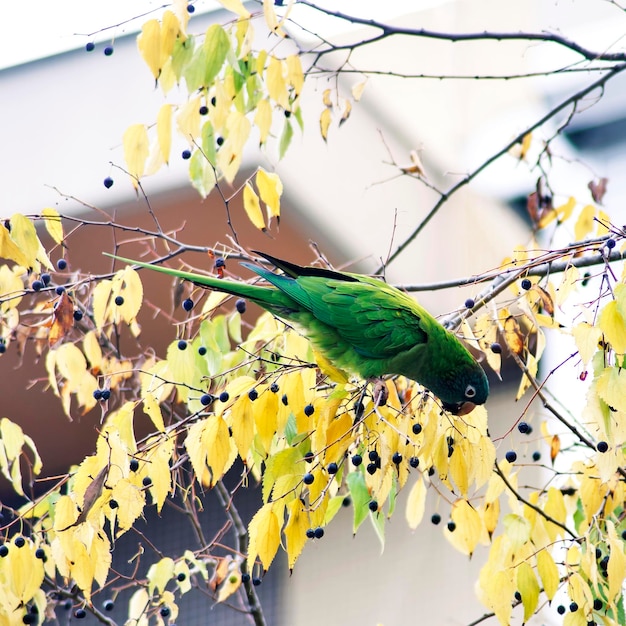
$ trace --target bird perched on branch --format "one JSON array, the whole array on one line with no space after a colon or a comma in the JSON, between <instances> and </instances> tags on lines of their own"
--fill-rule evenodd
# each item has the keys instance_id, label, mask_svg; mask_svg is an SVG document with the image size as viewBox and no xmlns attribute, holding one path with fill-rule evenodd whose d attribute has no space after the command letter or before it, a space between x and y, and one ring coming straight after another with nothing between
<instances>
[{"instance_id":1,"label":"bird perched on branch","mask_svg":"<svg viewBox=\"0 0 626 626\"><path fill-rule=\"evenodd\" d=\"M149 264L111 255L118 260L187 280L197 285L248 299L278 317L297 325L320 353L334 366L367 379L379 378L388 375L402 375L422 385L439 398L444 409L456 415L468 414L476 405L484 404L489 394L488 382L484 371L464 345L411 297L381 280L363 275L313 267L302 267L264 253L258 253L284 273L280 274L250 263L241 263L267 281L268 286L227 280Z\"/></svg>"}]
</instances>

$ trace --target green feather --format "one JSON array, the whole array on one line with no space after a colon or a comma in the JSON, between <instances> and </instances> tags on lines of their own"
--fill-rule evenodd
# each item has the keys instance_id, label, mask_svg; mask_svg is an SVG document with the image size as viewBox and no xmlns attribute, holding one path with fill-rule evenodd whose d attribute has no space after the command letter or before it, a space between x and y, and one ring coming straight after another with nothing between
<instances>
[{"instance_id":1,"label":"green feather","mask_svg":"<svg viewBox=\"0 0 626 626\"><path fill-rule=\"evenodd\" d=\"M456 413L467 413L475 404L484 404L490 391L484 371L461 342L413 299L406 294L380 280L366 276L311 267L303 267L259 253L284 272L279 275L262 267L246 263L242 264L266 280L270 285L254 285L187 272L109 255L119 260L190 281L198 285L248 299L277 316L300 326L313 345L335 366L365 378L372 378L395 374L403 375L423 385L439 398L447 410Z\"/></svg>"}]
</instances>

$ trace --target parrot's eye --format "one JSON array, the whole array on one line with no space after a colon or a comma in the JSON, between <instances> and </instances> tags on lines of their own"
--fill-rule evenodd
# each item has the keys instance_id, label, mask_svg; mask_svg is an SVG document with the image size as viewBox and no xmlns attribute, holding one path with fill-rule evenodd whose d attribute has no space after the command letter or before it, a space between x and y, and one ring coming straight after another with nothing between
<instances>
[{"instance_id":1,"label":"parrot's eye","mask_svg":"<svg viewBox=\"0 0 626 626\"><path fill-rule=\"evenodd\" d=\"M465 397L469 399L474 398L476 394L476 390L474 386L470 385L468 385L465 390L465 394L464 392Z\"/></svg>"}]
</instances>

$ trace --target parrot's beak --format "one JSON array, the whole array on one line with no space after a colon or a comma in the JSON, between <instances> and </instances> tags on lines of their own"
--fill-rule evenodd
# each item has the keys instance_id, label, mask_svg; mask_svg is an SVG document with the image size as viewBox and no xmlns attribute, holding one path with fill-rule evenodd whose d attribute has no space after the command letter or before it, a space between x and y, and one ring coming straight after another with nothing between
<instances>
[{"instance_id":1,"label":"parrot's beak","mask_svg":"<svg viewBox=\"0 0 626 626\"><path fill-rule=\"evenodd\" d=\"M463 416L469 414L476 406L474 403L468 401L460 403L450 403L442 402L442 405L445 410L454 415Z\"/></svg>"}]
</instances>

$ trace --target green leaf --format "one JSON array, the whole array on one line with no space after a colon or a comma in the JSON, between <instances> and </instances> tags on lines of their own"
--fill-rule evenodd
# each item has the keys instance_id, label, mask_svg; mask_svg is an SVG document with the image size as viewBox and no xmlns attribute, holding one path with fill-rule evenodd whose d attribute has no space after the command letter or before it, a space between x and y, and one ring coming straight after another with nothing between
<instances>
[{"instance_id":1,"label":"green leaf","mask_svg":"<svg viewBox=\"0 0 626 626\"><path fill-rule=\"evenodd\" d=\"M225 30L218 24L213 24L207 30L203 46L206 56L206 64L204 68L204 86L210 86L220 71L223 65L230 48L230 40Z\"/></svg>"},{"instance_id":2,"label":"green leaf","mask_svg":"<svg viewBox=\"0 0 626 626\"><path fill-rule=\"evenodd\" d=\"M174 44L172 55L171 66L177 80L179 82L187 65L193 57L195 48L195 41L193 36L189 36L185 40L177 39Z\"/></svg>"},{"instance_id":3,"label":"green leaf","mask_svg":"<svg viewBox=\"0 0 626 626\"><path fill-rule=\"evenodd\" d=\"M380 509L379 511L373 512L370 511L370 518L372 522L372 525L381 544L381 551L384 550L385 540L385 517Z\"/></svg>"},{"instance_id":4,"label":"green leaf","mask_svg":"<svg viewBox=\"0 0 626 626\"><path fill-rule=\"evenodd\" d=\"M291 123L286 119L282 134L281 135L279 146L279 156L281 160L284 157L293 136L293 129Z\"/></svg>"},{"instance_id":5,"label":"green leaf","mask_svg":"<svg viewBox=\"0 0 626 626\"><path fill-rule=\"evenodd\" d=\"M203 198L207 197L216 184L216 177L214 169L203 154L199 151L194 151L190 161L189 169L190 179L193 186Z\"/></svg>"},{"instance_id":6,"label":"green leaf","mask_svg":"<svg viewBox=\"0 0 626 626\"><path fill-rule=\"evenodd\" d=\"M359 471L349 473L346 479L348 485L353 505L354 514L353 523L353 533L356 533L358 529L370 512L369 509L370 495L367 488L363 474Z\"/></svg>"}]
</instances>

